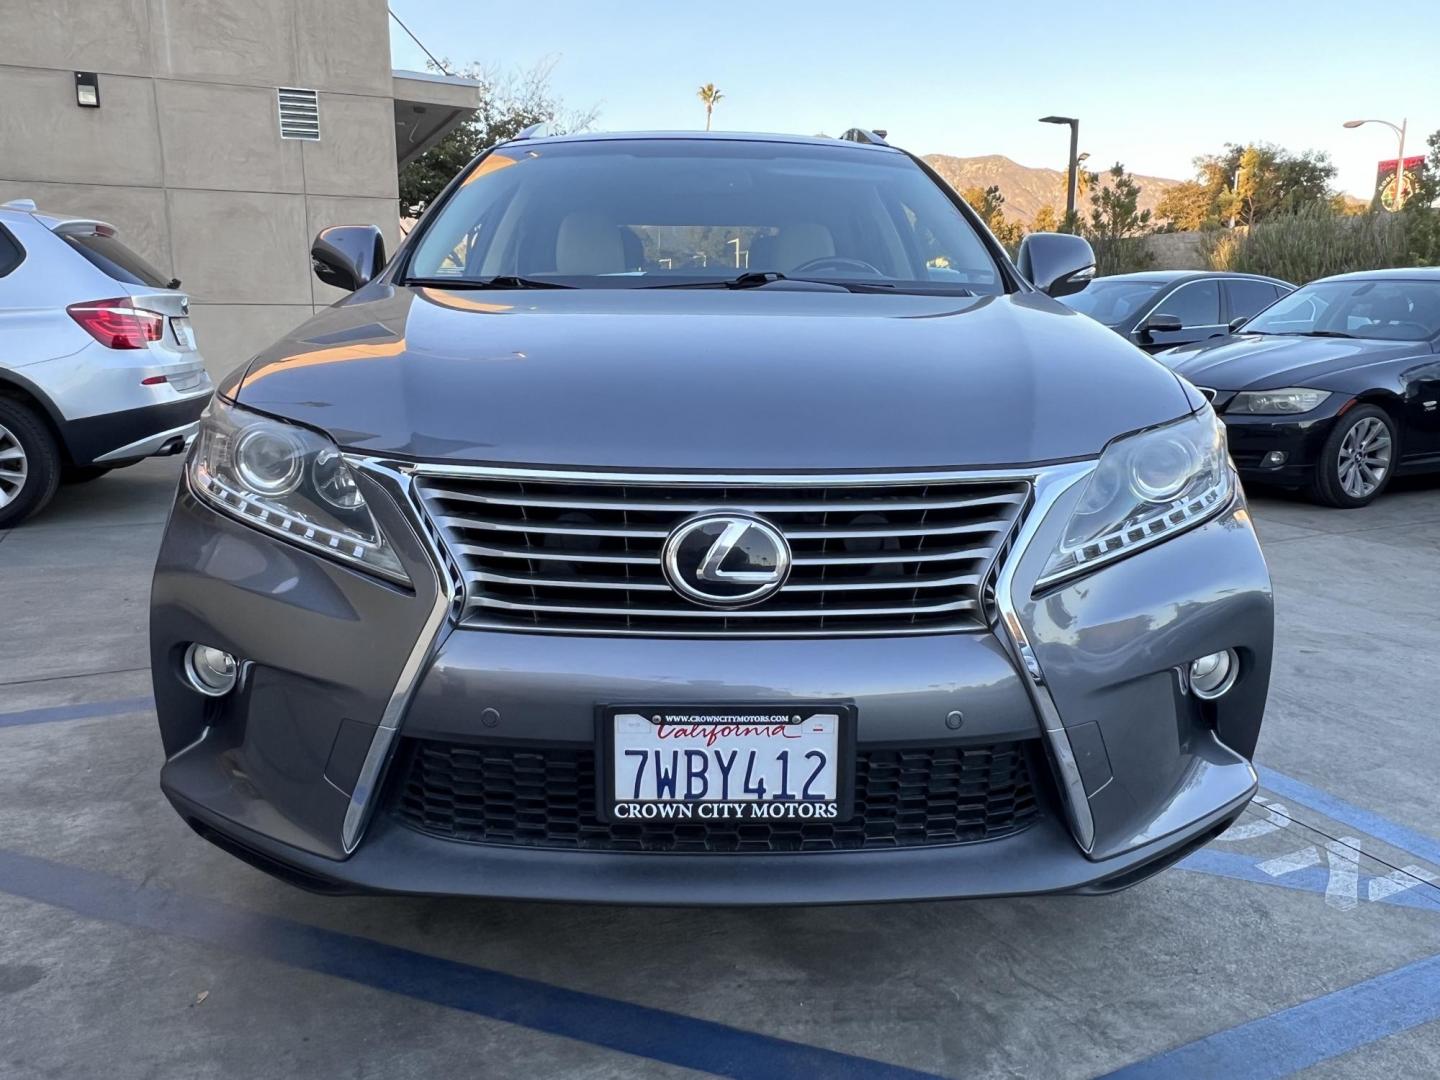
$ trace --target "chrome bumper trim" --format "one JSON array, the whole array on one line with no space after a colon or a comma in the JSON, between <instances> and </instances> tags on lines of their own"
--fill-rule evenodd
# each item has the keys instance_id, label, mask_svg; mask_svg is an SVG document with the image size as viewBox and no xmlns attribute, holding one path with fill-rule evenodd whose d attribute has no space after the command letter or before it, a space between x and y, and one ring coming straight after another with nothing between
<instances>
[{"instance_id":1,"label":"chrome bumper trim","mask_svg":"<svg viewBox=\"0 0 1440 1080\"><path fill-rule=\"evenodd\" d=\"M1049 690L1026 628L1019 615L1014 591L1016 571L1036 533L1059 498L1072 487L1086 479L1097 465L1094 460L1039 470L1034 477L1034 501L1022 522L1009 555L1002 564L997 578L995 594L1005 641L1009 646L1040 720L1047 747L1061 783L1061 794L1070 818L1072 832L1078 844L1087 854L1093 850L1095 838L1093 817L1068 734Z\"/></svg>"},{"instance_id":2,"label":"chrome bumper trim","mask_svg":"<svg viewBox=\"0 0 1440 1080\"><path fill-rule=\"evenodd\" d=\"M167 443L178 437L183 438L187 448L194 439L198 430L199 422L195 421L188 424L137 440L94 459L96 464L152 456Z\"/></svg>"},{"instance_id":3,"label":"chrome bumper trim","mask_svg":"<svg viewBox=\"0 0 1440 1080\"><path fill-rule=\"evenodd\" d=\"M341 846L347 855L353 853L360 841L373 811L395 740L414 691L447 622L455 596L456 585L445 560L428 531L420 523L423 519L413 497L411 477L386 463L347 455L347 462L380 480L399 498L400 510L429 556L434 581L435 595L424 624L404 664L384 710L351 793L341 829Z\"/></svg>"}]
</instances>

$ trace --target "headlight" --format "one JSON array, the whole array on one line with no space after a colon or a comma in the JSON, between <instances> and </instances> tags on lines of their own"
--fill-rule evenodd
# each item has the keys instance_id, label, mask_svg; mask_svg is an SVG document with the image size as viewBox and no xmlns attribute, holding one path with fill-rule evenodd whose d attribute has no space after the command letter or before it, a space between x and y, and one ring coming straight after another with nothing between
<instances>
[{"instance_id":1,"label":"headlight","mask_svg":"<svg viewBox=\"0 0 1440 1080\"><path fill-rule=\"evenodd\" d=\"M1189 418L1112 442L1103 453L1036 587L1046 586L1168 538L1208 518L1228 504L1233 482L1226 449L1223 425L1208 406Z\"/></svg>"},{"instance_id":2,"label":"headlight","mask_svg":"<svg viewBox=\"0 0 1440 1080\"><path fill-rule=\"evenodd\" d=\"M1265 391L1248 391L1237 394L1226 407L1226 414L1277 415L1301 414L1312 411L1332 395L1327 391L1305 388L1284 388Z\"/></svg>"},{"instance_id":3,"label":"headlight","mask_svg":"<svg viewBox=\"0 0 1440 1080\"><path fill-rule=\"evenodd\" d=\"M260 416L214 398L208 409L187 467L191 487L204 501L252 526L396 582L409 583L408 576L368 508L351 469L332 442L308 429Z\"/></svg>"}]
</instances>

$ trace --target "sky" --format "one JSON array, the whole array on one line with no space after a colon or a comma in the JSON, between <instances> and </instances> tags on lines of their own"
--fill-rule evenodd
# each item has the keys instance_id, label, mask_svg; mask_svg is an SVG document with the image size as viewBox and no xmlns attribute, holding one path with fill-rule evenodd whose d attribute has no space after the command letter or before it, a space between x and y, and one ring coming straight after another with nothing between
<instances>
[{"instance_id":1,"label":"sky","mask_svg":"<svg viewBox=\"0 0 1440 1080\"><path fill-rule=\"evenodd\" d=\"M474 61L501 72L551 65L550 86L569 110L596 111L600 130L693 129L705 125L697 86L712 82L725 94L714 115L715 129L837 135L851 127L885 128L892 143L920 154L1005 155L1026 166L1066 167L1067 130L1035 122L1043 114L1078 116L1081 148L1093 169L1121 161L1134 173L1182 179L1193 175L1192 158L1232 142L1273 142L1293 151L1323 150L1338 167L1337 187L1368 200L1378 160L1396 156L1396 133L1377 124L1346 131L1340 122L1354 118L1408 121L1406 155L1423 151L1425 136L1440 127L1440 0L1393 0L1371 5L1326 0L1017 2L990 5L924 0L780 0L696 4L652 0L390 0L391 9L434 54L456 67ZM393 66L423 71L426 56L391 20Z\"/></svg>"}]
</instances>

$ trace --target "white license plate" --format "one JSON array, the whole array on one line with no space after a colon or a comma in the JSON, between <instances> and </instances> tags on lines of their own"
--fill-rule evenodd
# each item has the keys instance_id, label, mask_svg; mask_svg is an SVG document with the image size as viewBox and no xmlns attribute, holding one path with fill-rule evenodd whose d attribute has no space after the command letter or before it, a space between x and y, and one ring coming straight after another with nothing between
<instances>
[{"instance_id":1,"label":"white license plate","mask_svg":"<svg viewBox=\"0 0 1440 1080\"><path fill-rule=\"evenodd\" d=\"M172 329L179 345L186 350L193 351L196 347L196 341L193 329L189 318L181 317L171 317Z\"/></svg>"},{"instance_id":2,"label":"white license plate","mask_svg":"<svg viewBox=\"0 0 1440 1080\"><path fill-rule=\"evenodd\" d=\"M812 710L727 713L681 709L676 711L616 712L613 716L611 814L617 820L741 821L767 819L833 819L838 816L841 713Z\"/></svg>"}]
</instances>

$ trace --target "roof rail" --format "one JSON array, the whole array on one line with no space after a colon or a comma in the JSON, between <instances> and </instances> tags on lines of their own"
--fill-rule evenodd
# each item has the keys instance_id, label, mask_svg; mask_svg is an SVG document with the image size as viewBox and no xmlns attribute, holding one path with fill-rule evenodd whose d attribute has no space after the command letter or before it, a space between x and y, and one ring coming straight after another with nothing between
<instances>
[{"instance_id":1,"label":"roof rail","mask_svg":"<svg viewBox=\"0 0 1440 1080\"><path fill-rule=\"evenodd\" d=\"M518 141L544 137L549 134L549 123L546 121L541 121L526 127L509 141Z\"/></svg>"},{"instance_id":2,"label":"roof rail","mask_svg":"<svg viewBox=\"0 0 1440 1080\"><path fill-rule=\"evenodd\" d=\"M884 129L864 129L856 127L846 131L840 138L845 141L882 146L889 146L885 136L889 133Z\"/></svg>"}]
</instances>

